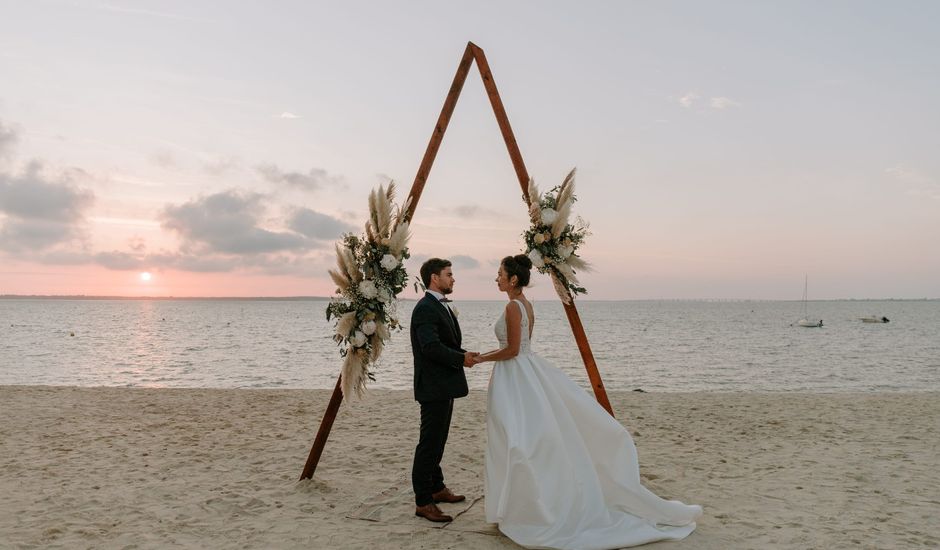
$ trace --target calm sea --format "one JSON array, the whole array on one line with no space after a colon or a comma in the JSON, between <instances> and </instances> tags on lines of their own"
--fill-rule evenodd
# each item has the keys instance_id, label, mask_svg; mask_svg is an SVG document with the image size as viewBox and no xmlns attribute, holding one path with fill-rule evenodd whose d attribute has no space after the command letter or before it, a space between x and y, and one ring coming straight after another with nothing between
<instances>
[{"instance_id":1,"label":"calm sea","mask_svg":"<svg viewBox=\"0 0 940 550\"><path fill-rule=\"evenodd\" d=\"M808 304L811 315L824 319L825 327L812 329L789 326L799 317L800 302L580 301L578 307L603 380L609 389L660 391L940 391L940 301L819 301ZM1 299L0 304L0 384L102 386L236 388L333 388L341 363L321 301L169 300L107 300ZM583 365L560 303L537 302L533 347L587 387ZM492 326L504 304L500 302L456 302L467 349L486 351L496 347ZM411 387L411 359L408 332L395 333L376 372L375 388L403 389ZM468 371L471 387L486 388L489 364ZM888 316L888 324L862 324L860 316ZM408 320L413 302L400 304L402 318Z\"/></svg>"}]
</instances>

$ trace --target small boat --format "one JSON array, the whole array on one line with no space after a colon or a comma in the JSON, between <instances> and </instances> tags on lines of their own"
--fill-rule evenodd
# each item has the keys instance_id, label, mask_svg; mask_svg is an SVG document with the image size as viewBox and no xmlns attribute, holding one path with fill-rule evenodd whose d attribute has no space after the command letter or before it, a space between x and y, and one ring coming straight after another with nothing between
<instances>
[{"instance_id":1,"label":"small boat","mask_svg":"<svg viewBox=\"0 0 940 550\"><path fill-rule=\"evenodd\" d=\"M891 321L885 316L878 317L880 316L866 316L859 319L865 323L887 323Z\"/></svg>"},{"instance_id":2,"label":"small boat","mask_svg":"<svg viewBox=\"0 0 940 550\"><path fill-rule=\"evenodd\" d=\"M804 289L802 298L801 317L797 322L790 326L797 326L809 328L817 328L823 326L823 320L808 317L807 312L807 298L808 278L805 274L804 279Z\"/></svg>"}]
</instances>

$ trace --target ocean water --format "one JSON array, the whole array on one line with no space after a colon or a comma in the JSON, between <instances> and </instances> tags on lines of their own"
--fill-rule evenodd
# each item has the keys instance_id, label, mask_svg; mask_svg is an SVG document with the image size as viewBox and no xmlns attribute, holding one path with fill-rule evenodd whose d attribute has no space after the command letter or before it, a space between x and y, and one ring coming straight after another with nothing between
<instances>
[{"instance_id":1,"label":"ocean water","mask_svg":"<svg viewBox=\"0 0 940 550\"><path fill-rule=\"evenodd\" d=\"M799 316L800 302L627 301L623 302L578 301L578 308L602 378L608 389L683 392L692 391L855 392L940 390L940 301L818 301L808 304L811 315L824 319L825 327L812 329L790 326ZM0 299L0 384L96 386L234 388L333 388L341 363L321 301L225 300L104 300ZM533 348L587 387L587 377L561 304L554 301L537 302ZM456 302L467 349L485 351L497 347L492 327L505 302ZM395 333L375 373L373 388L410 389L412 368L408 333ZM486 363L468 371L470 386L485 389L491 365ZM865 315L888 316L890 324L867 324L858 320ZM400 303L401 318L407 322L414 302Z\"/></svg>"}]
</instances>

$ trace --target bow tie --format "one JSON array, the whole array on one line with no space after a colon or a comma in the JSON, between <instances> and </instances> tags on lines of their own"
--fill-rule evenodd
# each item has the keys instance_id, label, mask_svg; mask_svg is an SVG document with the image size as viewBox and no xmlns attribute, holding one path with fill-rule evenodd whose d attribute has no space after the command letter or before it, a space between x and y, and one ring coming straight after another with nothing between
<instances>
[{"instance_id":1,"label":"bow tie","mask_svg":"<svg viewBox=\"0 0 940 550\"><path fill-rule=\"evenodd\" d=\"M449 303L454 301L446 297L444 297L439 300L439 301L443 303Z\"/></svg>"}]
</instances>

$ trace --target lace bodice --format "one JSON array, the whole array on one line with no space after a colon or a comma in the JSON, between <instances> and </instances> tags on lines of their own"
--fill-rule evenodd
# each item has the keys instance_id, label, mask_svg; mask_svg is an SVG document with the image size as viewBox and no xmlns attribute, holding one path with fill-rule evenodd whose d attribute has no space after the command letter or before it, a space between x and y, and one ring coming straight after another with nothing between
<instances>
[{"instance_id":1,"label":"lace bodice","mask_svg":"<svg viewBox=\"0 0 940 550\"><path fill-rule=\"evenodd\" d=\"M529 320L527 311L523 303L518 300L513 300L520 308L522 316L521 324L520 347L519 354L527 354L531 352ZM494 331L499 343L500 348L505 348L508 344L508 332L506 320L505 309L497 321L494 327Z\"/></svg>"}]
</instances>

